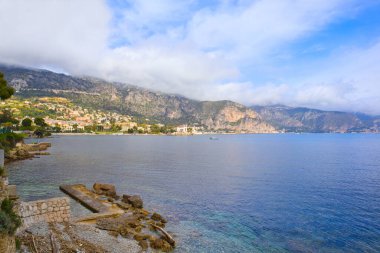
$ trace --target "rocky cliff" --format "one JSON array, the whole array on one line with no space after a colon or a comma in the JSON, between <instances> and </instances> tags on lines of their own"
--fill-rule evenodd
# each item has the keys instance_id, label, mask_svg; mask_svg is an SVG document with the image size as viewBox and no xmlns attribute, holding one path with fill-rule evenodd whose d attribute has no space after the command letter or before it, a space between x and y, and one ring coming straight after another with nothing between
<instances>
[{"instance_id":1,"label":"rocky cliff","mask_svg":"<svg viewBox=\"0 0 380 253\"><path fill-rule=\"evenodd\" d=\"M279 105L274 106L256 106L252 107L261 117L264 120L277 128L275 129L283 130L287 132L365 132L380 132L380 116L372 116L360 113L354 113L330 111L325 111L307 108L297 108Z\"/></svg>"}]
</instances>

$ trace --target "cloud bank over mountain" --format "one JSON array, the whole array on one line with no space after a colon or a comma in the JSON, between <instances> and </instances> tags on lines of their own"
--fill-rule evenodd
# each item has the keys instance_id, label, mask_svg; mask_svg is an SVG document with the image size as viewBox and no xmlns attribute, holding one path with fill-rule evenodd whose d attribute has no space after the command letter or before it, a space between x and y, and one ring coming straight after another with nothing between
<instances>
[{"instance_id":1,"label":"cloud bank over mountain","mask_svg":"<svg viewBox=\"0 0 380 253\"><path fill-rule=\"evenodd\" d=\"M76 75L92 75L110 80L124 82L166 92L177 93L196 99L230 99L246 104L271 104L282 103L294 106L309 106L324 109L359 111L380 114L380 86L380 19L376 14L380 9L380 1L326 0L297 1L291 0L276 1L272 0L205 1L187 0L183 1L165 0L157 1L79 0L55 1L33 0L28 1L16 0L0 0L0 23L3 35L0 44L0 61L4 63L46 68Z\"/></svg>"}]
</instances>

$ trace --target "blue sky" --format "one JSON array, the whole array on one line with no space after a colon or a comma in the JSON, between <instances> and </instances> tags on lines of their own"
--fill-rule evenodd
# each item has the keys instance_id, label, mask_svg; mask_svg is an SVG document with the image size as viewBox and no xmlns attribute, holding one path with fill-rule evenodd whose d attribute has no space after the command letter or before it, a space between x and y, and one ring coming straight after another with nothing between
<instances>
[{"instance_id":1,"label":"blue sky","mask_svg":"<svg viewBox=\"0 0 380 253\"><path fill-rule=\"evenodd\" d=\"M293 106L306 106L330 110L360 111L380 115L380 0L219 0L209 1L187 0L180 1L170 0L149 1L145 0L74 0L58 1L31 0L26 2L21 0L0 0L0 25L5 28L6 37L0 42L0 60L5 63L47 68L75 75L91 75L113 81L119 81L165 92L181 94L192 98L205 100L230 99L247 105L256 104L285 104Z\"/></svg>"}]
</instances>

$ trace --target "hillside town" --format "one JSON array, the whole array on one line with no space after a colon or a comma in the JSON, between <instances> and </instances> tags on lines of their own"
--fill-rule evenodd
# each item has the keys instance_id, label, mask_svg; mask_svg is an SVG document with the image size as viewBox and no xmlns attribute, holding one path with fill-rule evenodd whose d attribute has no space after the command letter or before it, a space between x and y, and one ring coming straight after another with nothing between
<instances>
[{"instance_id":1,"label":"hillside town","mask_svg":"<svg viewBox=\"0 0 380 253\"><path fill-rule=\"evenodd\" d=\"M44 125L49 127L52 132L69 133L113 133L136 134L174 134L178 135L201 134L203 129L198 126L178 125L150 124L148 119L143 123L138 123L130 116L108 111L86 108L73 104L69 99L58 97L48 97L24 99L17 96L6 101L2 101L0 105L0 113L4 119L0 119L2 126L25 132L33 130L39 124L34 124L36 119L43 119ZM13 122L3 115L7 113L14 118ZM30 118L31 124L27 124Z\"/></svg>"}]
</instances>

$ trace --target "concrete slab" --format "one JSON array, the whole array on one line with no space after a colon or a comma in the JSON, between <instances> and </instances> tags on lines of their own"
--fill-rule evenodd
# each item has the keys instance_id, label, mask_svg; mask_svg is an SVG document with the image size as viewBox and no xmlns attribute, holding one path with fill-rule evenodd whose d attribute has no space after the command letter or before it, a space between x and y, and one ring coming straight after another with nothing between
<instances>
[{"instance_id":1,"label":"concrete slab","mask_svg":"<svg viewBox=\"0 0 380 253\"><path fill-rule=\"evenodd\" d=\"M60 188L63 192L67 194L71 197L79 202L84 206L90 210L96 213L105 213L110 211L110 206L105 204L105 203L98 199L96 194L86 188L86 186L82 184L77 184L73 185L61 185Z\"/></svg>"}]
</instances>

